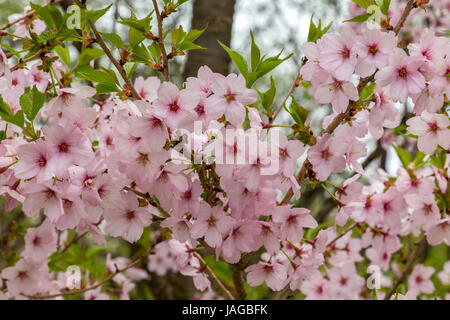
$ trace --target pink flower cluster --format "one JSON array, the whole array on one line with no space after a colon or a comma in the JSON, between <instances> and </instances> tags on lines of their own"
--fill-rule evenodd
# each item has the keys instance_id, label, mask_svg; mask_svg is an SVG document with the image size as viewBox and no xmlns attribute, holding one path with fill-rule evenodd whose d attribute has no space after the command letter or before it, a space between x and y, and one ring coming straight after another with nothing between
<instances>
[{"instance_id":1,"label":"pink flower cluster","mask_svg":"<svg viewBox=\"0 0 450 320\"><path fill-rule=\"evenodd\" d=\"M217 258L234 265L247 255L260 252L259 261L244 268L249 286L265 284L272 290L298 290L308 299L363 299L366 282L356 266L364 260L381 270L381 287L391 287L392 280L384 274L391 270L398 276L398 266L393 262L403 247L402 238L424 235L429 245L450 244L450 219L446 211L441 212L437 200L448 193L450 121L444 107L450 96L450 42L431 28L424 31L405 48L399 48L400 36L391 31L361 27L355 32L353 24L347 24L337 33L327 33L316 42L307 42L301 48L307 59L300 71L302 79L311 82L310 94L318 104L331 104L333 113L322 121L324 129L351 106L357 106L335 129L318 136L310 147L283 131L271 129L252 105L258 101L257 90L247 88L243 75L214 73L206 66L200 68L197 77L188 78L182 88L154 77L135 79L134 86L142 100L130 100L113 93L104 101L94 100L95 89L89 86L59 87L56 94L40 110L35 123L39 133L35 140L23 135L20 127L1 121L0 128L7 135L0 145L0 194L5 197L6 210L11 211L21 203L25 215L43 220L39 226L27 230L21 258L15 265L2 270L0 277L6 280L6 298L26 298L31 295L54 295L68 287L64 274L51 272L47 264L49 255L59 250L69 230L90 234L96 243L105 246L110 236L136 243L151 224L169 231L171 240L157 242L148 258L148 269L161 277L171 270L192 277L196 289L214 295L210 278L196 253L199 246L207 247ZM361 162L367 155L367 137L388 140L383 128L397 128L402 120L397 106L413 103L412 116L405 121L409 135L417 138L417 149L430 157L446 154L440 167L429 165L417 167L412 163L392 177L381 169L367 177ZM314 184L326 183L332 173L357 172L338 186L332 195L338 206L333 227L319 226L309 209L283 203L280 195L291 190L296 199L300 199L300 186L295 177L298 159L306 152L308 176ZM44 92L52 86L50 74L44 73L36 62L29 70L20 69L10 72L10 63L0 47L0 95L15 115L21 108L20 98L28 87ZM404 299L434 293L433 268L417 264L409 277L409 289ZM113 281L121 288L120 298L127 299L136 281L148 278L147 271L131 267L123 274L114 275ZM108 274L112 274L132 263L128 258L107 256ZM362 102L357 80L371 77L374 88L369 98ZM85 299L106 299L110 297L98 288L85 293ZM53 63L56 78L66 71L62 64ZM449 283L448 263L439 276L443 282ZM401 10L394 5L389 12L393 22ZM354 227L342 236L337 231L351 222ZM42 32L40 21L31 26L37 33ZM16 32L25 37L28 33L19 25ZM255 136L255 141L245 142L246 133ZM275 160L278 165L267 175L267 170ZM206 159L202 156L213 147L215 151ZM230 139L226 131L230 129L238 133ZM352 236L352 230L361 231L359 236ZM220 157L231 161L216 161Z\"/></svg>"}]
</instances>

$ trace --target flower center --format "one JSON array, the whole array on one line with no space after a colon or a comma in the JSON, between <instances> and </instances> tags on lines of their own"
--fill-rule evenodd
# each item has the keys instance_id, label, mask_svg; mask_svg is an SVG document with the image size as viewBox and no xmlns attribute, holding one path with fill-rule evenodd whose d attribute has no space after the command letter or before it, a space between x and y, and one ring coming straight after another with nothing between
<instances>
[{"instance_id":1,"label":"flower center","mask_svg":"<svg viewBox=\"0 0 450 320\"><path fill-rule=\"evenodd\" d=\"M335 90L338 90L342 88L342 81L340 81L336 79L334 79L334 81L332 85Z\"/></svg>"},{"instance_id":2,"label":"flower center","mask_svg":"<svg viewBox=\"0 0 450 320\"><path fill-rule=\"evenodd\" d=\"M38 246L40 245L40 241L41 241L39 237L36 236L33 240L33 245Z\"/></svg>"},{"instance_id":3,"label":"flower center","mask_svg":"<svg viewBox=\"0 0 450 320\"><path fill-rule=\"evenodd\" d=\"M209 227L210 226L215 226L216 222L216 220L212 215L208 220Z\"/></svg>"},{"instance_id":4,"label":"flower center","mask_svg":"<svg viewBox=\"0 0 450 320\"><path fill-rule=\"evenodd\" d=\"M329 148L322 150L321 155L321 156L323 159L328 160L330 156L331 158L332 154L328 149Z\"/></svg>"},{"instance_id":5,"label":"flower center","mask_svg":"<svg viewBox=\"0 0 450 320\"><path fill-rule=\"evenodd\" d=\"M64 153L68 152L69 147L68 144L67 145L64 141L63 143L59 144L58 149L59 147L59 151Z\"/></svg>"},{"instance_id":6,"label":"flower center","mask_svg":"<svg viewBox=\"0 0 450 320\"><path fill-rule=\"evenodd\" d=\"M231 93L228 93L224 96L228 103L229 102L235 101L235 95Z\"/></svg>"},{"instance_id":7,"label":"flower center","mask_svg":"<svg viewBox=\"0 0 450 320\"><path fill-rule=\"evenodd\" d=\"M135 216L134 211L130 211L132 210L129 211L125 213L126 218L130 220L134 218Z\"/></svg>"},{"instance_id":8,"label":"flower center","mask_svg":"<svg viewBox=\"0 0 450 320\"><path fill-rule=\"evenodd\" d=\"M264 267L264 271L267 273L269 273L273 272L273 266L269 265L265 265Z\"/></svg>"},{"instance_id":9,"label":"flower center","mask_svg":"<svg viewBox=\"0 0 450 320\"><path fill-rule=\"evenodd\" d=\"M350 50L346 47L341 50L341 54L342 58L347 59L350 57Z\"/></svg>"},{"instance_id":10,"label":"flower center","mask_svg":"<svg viewBox=\"0 0 450 320\"><path fill-rule=\"evenodd\" d=\"M38 160L38 163L39 167L45 167L47 162L46 158L42 155Z\"/></svg>"},{"instance_id":11,"label":"flower center","mask_svg":"<svg viewBox=\"0 0 450 320\"><path fill-rule=\"evenodd\" d=\"M406 67L402 67L397 70L398 74L398 77L404 79L406 79L408 75L408 72Z\"/></svg>"},{"instance_id":12,"label":"flower center","mask_svg":"<svg viewBox=\"0 0 450 320\"><path fill-rule=\"evenodd\" d=\"M375 56L377 54L378 50L378 46L376 44L372 44L368 46L368 51L371 55Z\"/></svg>"},{"instance_id":13,"label":"flower center","mask_svg":"<svg viewBox=\"0 0 450 320\"><path fill-rule=\"evenodd\" d=\"M34 82L40 82L42 79L40 75L41 74L34 74L33 77Z\"/></svg>"},{"instance_id":14,"label":"flower center","mask_svg":"<svg viewBox=\"0 0 450 320\"><path fill-rule=\"evenodd\" d=\"M434 132L436 132L439 128L436 122L431 122L433 123L428 123L429 129L429 131Z\"/></svg>"},{"instance_id":15,"label":"flower center","mask_svg":"<svg viewBox=\"0 0 450 320\"><path fill-rule=\"evenodd\" d=\"M204 106L199 104L199 105L196 106L195 110L198 115L203 115L205 113Z\"/></svg>"},{"instance_id":16,"label":"flower center","mask_svg":"<svg viewBox=\"0 0 450 320\"><path fill-rule=\"evenodd\" d=\"M150 161L147 153L143 153L139 152L139 155L137 159L137 162L143 165L144 166L149 163L150 163Z\"/></svg>"},{"instance_id":17,"label":"flower center","mask_svg":"<svg viewBox=\"0 0 450 320\"><path fill-rule=\"evenodd\" d=\"M169 107L172 112L177 112L180 108L176 102L173 102Z\"/></svg>"}]
</instances>

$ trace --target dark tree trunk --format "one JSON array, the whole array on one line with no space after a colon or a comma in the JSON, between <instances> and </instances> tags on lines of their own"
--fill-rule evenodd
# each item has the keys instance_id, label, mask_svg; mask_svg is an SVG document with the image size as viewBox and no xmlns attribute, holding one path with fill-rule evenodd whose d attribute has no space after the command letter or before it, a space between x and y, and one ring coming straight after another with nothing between
<instances>
[{"instance_id":1,"label":"dark tree trunk","mask_svg":"<svg viewBox=\"0 0 450 320\"><path fill-rule=\"evenodd\" d=\"M230 60L228 55L219 44L217 40L229 46L230 44L234 10L236 0L195 0L193 6L192 29L202 29L207 26L206 31L195 42L208 50L195 50L189 51L187 61L184 72L184 78L191 76L196 76L199 68L204 65L208 66L215 72L226 74L228 71Z\"/></svg>"}]
</instances>

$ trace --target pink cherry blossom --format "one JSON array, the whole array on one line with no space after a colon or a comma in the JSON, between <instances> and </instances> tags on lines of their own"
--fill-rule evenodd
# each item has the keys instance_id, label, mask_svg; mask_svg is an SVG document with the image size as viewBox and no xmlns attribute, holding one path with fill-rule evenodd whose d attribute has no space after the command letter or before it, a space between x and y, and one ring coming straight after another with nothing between
<instances>
[{"instance_id":1,"label":"pink cherry blossom","mask_svg":"<svg viewBox=\"0 0 450 320\"><path fill-rule=\"evenodd\" d=\"M247 282L252 286L256 286L260 285L265 282L272 290L278 291L282 289L287 278L287 274L286 267L282 264L276 262L270 263L259 262L258 264L251 265L244 270L247 272Z\"/></svg>"},{"instance_id":2,"label":"pink cherry blossom","mask_svg":"<svg viewBox=\"0 0 450 320\"><path fill-rule=\"evenodd\" d=\"M358 92L356 88L351 82L347 81L339 80L333 77L329 77L325 82L317 87L314 93L314 97L318 103L324 104L331 103L334 111L337 113L341 113L345 112L350 100L356 101L359 97Z\"/></svg>"},{"instance_id":3,"label":"pink cherry blossom","mask_svg":"<svg viewBox=\"0 0 450 320\"><path fill-rule=\"evenodd\" d=\"M424 293L431 294L434 290L434 285L430 279L431 275L435 272L434 268L430 267L426 267L421 264L415 266L413 270L408 279L409 286L409 290L417 294L420 293Z\"/></svg>"},{"instance_id":4,"label":"pink cherry blossom","mask_svg":"<svg viewBox=\"0 0 450 320\"><path fill-rule=\"evenodd\" d=\"M427 154L432 154L438 145L447 150L450 146L450 128L449 130L450 122L448 116L441 114L434 114L424 111L421 115L410 119L406 123L408 126L408 131L418 136L418 149Z\"/></svg>"},{"instance_id":5,"label":"pink cherry blossom","mask_svg":"<svg viewBox=\"0 0 450 320\"><path fill-rule=\"evenodd\" d=\"M237 128L241 127L245 118L245 106L249 105L257 101L257 94L255 90L247 89L245 83L245 78L241 75L231 74L226 77L220 74L215 74L211 81L211 89L213 93L209 98L210 108L208 108L207 112L216 118L220 118L224 113L227 120Z\"/></svg>"},{"instance_id":6,"label":"pink cherry blossom","mask_svg":"<svg viewBox=\"0 0 450 320\"><path fill-rule=\"evenodd\" d=\"M173 83L165 82L160 85L158 92L158 99L154 101L155 113L163 118L170 127L175 128L185 125L190 121L191 121L195 118L194 109L197 105L200 98L198 94L192 93L186 90L179 90Z\"/></svg>"},{"instance_id":7,"label":"pink cherry blossom","mask_svg":"<svg viewBox=\"0 0 450 320\"><path fill-rule=\"evenodd\" d=\"M325 69L333 72L337 79L346 81L350 79L350 77L354 71L357 62L356 53L354 46L354 38L351 32L347 30L341 34L337 34L333 33L324 35L319 41L321 49L319 55L320 66Z\"/></svg>"},{"instance_id":8,"label":"pink cherry blossom","mask_svg":"<svg viewBox=\"0 0 450 320\"><path fill-rule=\"evenodd\" d=\"M132 243L138 241L142 234L144 227L150 225L152 218L151 213L144 207L139 207L139 203L135 194L122 192L120 198L112 204L110 209L106 211L106 215L105 217L106 223L105 230L113 236L120 236Z\"/></svg>"},{"instance_id":9,"label":"pink cherry blossom","mask_svg":"<svg viewBox=\"0 0 450 320\"><path fill-rule=\"evenodd\" d=\"M274 222L275 222L280 224L280 228L281 236L291 242L296 243L300 241L303 235L303 228L313 228L317 226L317 222L310 214L308 209L302 208L290 208L287 206L281 206L283 207L278 207L276 211L272 214Z\"/></svg>"},{"instance_id":10,"label":"pink cherry blossom","mask_svg":"<svg viewBox=\"0 0 450 320\"><path fill-rule=\"evenodd\" d=\"M409 56L401 49L395 48L390 58L388 65L377 72L375 76L375 79L378 85L385 86L389 86L389 95L394 101L398 101L404 103L409 95L420 93L425 86L425 79L422 73L418 70L424 61L421 58Z\"/></svg>"},{"instance_id":11,"label":"pink cherry blossom","mask_svg":"<svg viewBox=\"0 0 450 320\"><path fill-rule=\"evenodd\" d=\"M23 179L28 179L36 177L37 181L42 182L50 179L54 171L55 164L50 161L53 155L49 145L42 140L35 141L37 142L22 145L18 149L19 162L14 167L15 177Z\"/></svg>"},{"instance_id":12,"label":"pink cherry blossom","mask_svg":"<svg viewBox=\"0 0 450 320\"><path fill-rule=\"evenodd\" d=\"M318 138L316 144L308 150L308 157L309 161L313 164L314 171L317 175L317 179L321 181L326 180L331 172L338 172L342 171L345 167L346 161L344 157L345 150L342 148L346 145L341 145L334 143L334 138L328 134L324 134L324 135Z\"/></svg>"},{"instance_id":13,"label":"pink cherry blossom","mask_svg":"<svg viewBox=\"0 0 450 320\"><path fill-rule=\"evenodd\" d=\"M229 216L224 215L223 211L218 206L211 208L208 206L203 206L200 210L196 215L197 219L193 224L190 230L192 236L197 239L204 236L206 243L212 247L218 247L222 242L222 236L227 233L230 229L234 221L234 219Z\"/></svg>"}]
</instances>

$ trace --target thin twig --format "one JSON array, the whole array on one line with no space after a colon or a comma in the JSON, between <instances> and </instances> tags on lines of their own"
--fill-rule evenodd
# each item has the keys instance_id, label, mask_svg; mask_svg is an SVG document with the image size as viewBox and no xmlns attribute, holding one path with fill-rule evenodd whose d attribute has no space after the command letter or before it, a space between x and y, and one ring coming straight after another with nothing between
<instances>
[{"instance_id":1,"label":"thin twig","mask_svg":"<svg viewBox=\"0 0 450 320\"><path fill-rule=\"evenodd\" d=\"M237 263L239 264L231 265L232 269L232 278L235 285L236 290L238 299L242 300L246 298L247 294L244 284L244 281L242 275L242 269L241 262Z\"/></svg>"},{"instance_id":2,"label":"thin twig","mask_svg":"<svg viewBox=\"0 0 450 320\"><path fill-rule=\"evenodd\" d=\"M160 13L156 0L152 0L157 19L158 29L158 41L161 51L163 59L163 74L166 81L170 81L169 72L168 58L164 43L163 24L163 19Z\"/></svg>"},{"instance_id":3,"label":"thin twig","mask_svg":"<svg viewBox=\"0 0 450 320\"><path fill-rule=\"evenodd\" d=\"M300 76L300 68L293 83L290 89L280 105L272 117L269 118L269 124L272 124L275 119L276 119L283 108L287 100L293 92L298 86L298 80Z\"/></svg>"},{"instance_id":4,"label":"thin twig","mask_svg":"<svg viewBox=\"0 0 450 320\"><path fill-rule=\"evenodd\" d=\"M409 0L399 20L393 30L395 32L396 36L400 31L409 14L414 7L415 0Z\"/></svg>"},{"instance_id":5,"label":"thin twig","mask_svg":"<svg viewBox=\"0 0 450 320\"><path fill-rule=\"evenodd\" d=\"M102 38L95 26L95 25L91 19L89 19L88 22L95 36L96 41L116 68L125 82L132 95L135 99L140 100L141 98L137 92L123 67L114 57ZM75 0L77 4L81 8L85 9L87 5L80 3L80 0Z\"/></svg>"},{"instance_id":6,"label":"thin twig","mask_svg":"<svg viewBox=\"0 0 450 320\"><path fill-rule=\"evenodd\" d=\"M86 235L88 233L87 231L79 235L75 235L71 240L70 242L66 244L64 248L59 252L63 253L66 252L70 247L71 245L75 243Z\"/></svg>"},{"instance_id":7,"label":"thin twig","mask_svg":"<svg viewBox=\"0 0 450 320\"><path fill-rule=\"evenodd\" d=\"M3 30L8 28L22 21L22 20L29 19L36 13L35 10L31 10L30 12L23 16L11 22L9 22L1 26L0 25L0 30ZM51 1L50 4L55 4L63 0L53 0L55 1Z\"/></svg>"},{"instance_id":8,"label":"thin twig","mask_svg":"<svg viewBox=\"0 0 450 320\"><path fill-rule=\"evenodd\" d=\"M145 253L140 257L130 264L125 267L121 269L117 269L116 272L113 273L105 279L99 282L92 286L81 289L66 292L56 293L58 294L44 295L43 296L37 295L27 296L28 298L38 300L55 298L57 297L71 295L75 295L83 293L97 288L101 286L107 282L111 280L117 275L120 273L125 271L133 267L139 263L146 257L147 257L150 252L150 251L146 253Z\"/></svg>"},{"instance_id":9,"label":"thin twig","mask_svg":"<svg viewBox=\"0 0 450 320\"><path fill-rule=\"evenodd\" d=\"M389 300L396 291L398 287L401 283L405 281L412 267L414 262L420 254L421 250L425 243L426 239L424 235L422 238L413 252L412 252L407 261L405 267L402 272L400 276L389 291L384 298L384 300Z\"/></svg>"},{"instance_id":10,"label":"thin twig","mask_svg":"<svg viewBox=\"0 0 450 320\"><path fill-rule=\"evenodd\" d=\"M168 212L163 208L162 208L160 204L159 204L147 193L143 193L133 188L127 186L122 189L129 191L130 191L134 193L138 196L145 199L149 202L149 204L155 207L163 213L166 217L170 216L169 212Z\"/></svg>"},{"instance_id":11,"label":"thin twig","mask_svg":"<svg viewBox=\"0 0 450 320\"><path fill-rule=\"evenodd\" d=\"M43 48L41 49L33 55L25 59L20 59L19 62L10 68L10 72L12 72L18 69L23 65L31 61L41 57L43 54L47 53L47 49ZM0 76L1 77L6 73L2 73Z\"/></svg>"},{"instance_id":12,"label":"thin twig","mask_svg":"<svg viewBox=\"0 0 450 320\"><path fill-rule=\"evenodd\" d=\"M349 232L354 229L357 225L357 223L354 223L342 233L338 235L331 241L325 246L330 247L337 241Z\"/></svg>"},{"instance_id":13,"label":"thin twig","mask_svg":"<svg viewBox=\"0 0 450 320\"><path fill-rule=\"evenodd\" d=\"M203 258L199 253L195 251L194 254L200 261L201 263L205 268L213 279L219 286L226 295L230 300L236 300L229 290L225 287L225 286L217 277L213 271L207 264L205 260Z\"/></svg>"}]
</instances>

